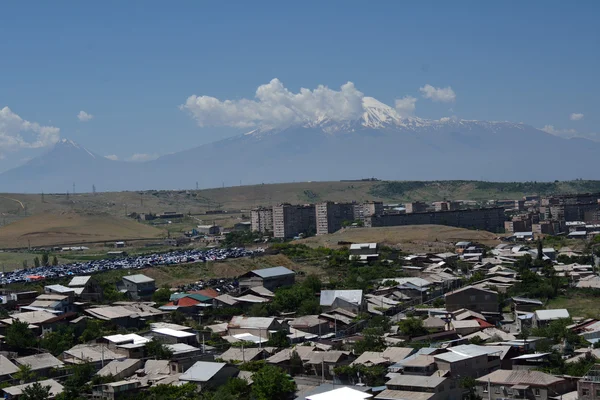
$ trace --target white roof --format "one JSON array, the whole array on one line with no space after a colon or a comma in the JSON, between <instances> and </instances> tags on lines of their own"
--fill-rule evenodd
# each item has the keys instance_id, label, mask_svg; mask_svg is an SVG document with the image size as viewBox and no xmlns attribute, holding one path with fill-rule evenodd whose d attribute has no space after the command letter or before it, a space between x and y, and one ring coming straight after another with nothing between
<instances>
[{"instance_id":1,"label":"white roof","mask_svg":"<svg viewBox=\"0 0 600 400\"><path fill-rule=\"evenodd\" d=\"M122 278L133 283L143 283L154 282L155 280L149 277L142 274L137 274L133 275L127 275Z\"/></svg>"},{"instance_id":2,"label":"white roof","mask_svg":"<svg viewBox=\"0 0 600 400\"><path fill-rule=\"evenodd\" d=\"M226 366L226 363L207 362L203 361L198 361L188 369L185 373L180 376L180 380L184 381L205 382L209 381L212 377L218 373L222 368Z\"/></svg>"},{"instance_id":3,"label":"white roof","mask_svg":"<svg viewBox=\"0 0 600 400\"><path fill-rule=\"evenodd\" d=\"M357 400L372 399L373 397L372 395L364 392L347 387L344 387L336 389L330 391L313 395L307 396L305 400Z\"/></svg>"},{"instance_id":4,"label":"white roof","mask_svg":"<svg viewBox=\"0 0 600 400\"><path fill-rule=\"evenodd\" d=\"M110 342L118 344L129 342L131 342L134 344L141 344L149 342L150 340L139 335L131 333L133 334L119 334L104 336L104 338Z\"/></svg>"},{"instance_id":5,"label":"white roof","mask_svg":"<svg viewBox=\"0 0 600 400\"><path fill-rule=\"evenodd\" d=\"M168 328L154 328L156 329L152 329L152 332L168 336L179 337L177 338L191 337L196 335L194 333Z\"/></svg>"},{"instance_id":6,"label":"white roof","mask_svg":"<svg viewBox=\"0 0 600 400\"><path fill-rule=\"evenodd\" d=\"M74 277L69 283L68 286L70 287L85 286L91 278L91 276L76 276L78 277Z\"/></svg>"},{"instance_id":7,"label":"white roof","mask_svg":"<svg viewBox=\"0 0 600 400\"><path fill-rule=\"evenodd\" d=\"M570 318L569 312L565 309L554 309L550 310L539 310L535 311L535 315L537 320L548 320L565 319Z\"/></svg>"},{"instance_id":8,"label":"white roof","mask_svg":"<svg viewBox=\"0 0 600 400\"><path fill-rule=\"evenodd\" d=\"M351 244L350 249L351 250L369 249L374 250L377 248L377 243L360 243L356 244Z\"/></svg>"}]
</instances>

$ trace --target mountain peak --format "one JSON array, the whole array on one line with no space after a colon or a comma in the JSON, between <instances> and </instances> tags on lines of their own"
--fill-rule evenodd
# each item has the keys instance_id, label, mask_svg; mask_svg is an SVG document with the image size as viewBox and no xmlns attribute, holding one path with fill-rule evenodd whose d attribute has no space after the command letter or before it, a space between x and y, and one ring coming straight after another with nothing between
<instances>
[{"instance_id":1,"label":"mountain peak","mask_svg":"<svg viewBox=\"0 0 600 400\"><path fill-rule=\"evenodd\" d=\"M70 149L76 150L87 153L89 156L95 159L96 155L95 154L79 144L72 140L67 138L62 138L57 143L54 148L56 150L62 149L65 150L72 150Z\"/></svg>"}]
</instances>

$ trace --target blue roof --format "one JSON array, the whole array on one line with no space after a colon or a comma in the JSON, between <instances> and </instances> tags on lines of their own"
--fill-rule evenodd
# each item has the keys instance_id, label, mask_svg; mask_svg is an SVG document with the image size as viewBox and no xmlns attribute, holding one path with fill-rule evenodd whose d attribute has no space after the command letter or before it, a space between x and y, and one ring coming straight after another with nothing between
<instances>
[{"instance_id":1,"label":"blue roof","mask_svg":"<svg viewBox=\"0 0 600 400\"><path fill-rule=\"evenodd\" d=\"M254 270L251 272L253 273L264 279L265 278L294 274L295 274L295 272L287 268L282 266L281 266L269 268L264 269Z\"/></svg>"}]
</instances>

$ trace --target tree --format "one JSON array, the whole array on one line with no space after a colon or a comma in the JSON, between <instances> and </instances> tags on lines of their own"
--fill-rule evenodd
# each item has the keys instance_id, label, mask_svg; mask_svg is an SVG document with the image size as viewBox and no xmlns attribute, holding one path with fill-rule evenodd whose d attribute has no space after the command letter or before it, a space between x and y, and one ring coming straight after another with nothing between
<instances>
[{"instance_id":1,"label":"tree","mask_svg":"<svg viewBox=\"0 0 600 400\"><path fill-rule=\"evenodd\" d=\"M29 328L29 324L16 319L9 327L6 332L6 336L5 340L8 345L16 349L23 349L28 348L35 347L36 343L36 338L33 332Z\"/></svg>"},{"instance_id":2,"label":"tree","mask_svg":"<svg viewBox=\"0 0 600 400\"><path fill-rule=\"evenodd\" d=\"M274 366L266 365L252 376L253 383L251 393L253 398L257 400L270 400L287 399L296 389L295 382L279 368Z\"/></svg>"},{"instance_id":3,"label":"tree","mask_svg":"<svg viewBox=\"0 0 600 400\"><path fill-rule=\"evenodd\" d=\"M53 266L57 266L58 264L58 260L56 256L57 255L54 255L52 260L52 264Z\"/></svg>"},{"instance_id":4,"label":"tree","mask_svg":"<svg viewBox=\"0 0 600 400\"><path fill-rule=\"evenodd\" d=\"M177 386L171 385L159 384L150 388L147 392L143 394L141 398L149 400L180 400L178 399L191 400L200 399L198 391L198 386L192 383L186 383L186 384Z\"/></svg>"},{"instance_id":5,"label":"tree","mask_svg":"<svg viewBox=\"0 0 600 400\"><path fill-rule=\"evenodd\" d=\"M463 398L465 400L481 400L482 398L477 394L476 390L477 382L474 378L470 377L464 377L460 382L460 387L466 390L466 393Z\"/></svg>"},{"instance_id":6,"label":"tree","mask_svg":"<svg viewBox=\"0 0 600 400\"><path fill-rule=\"evenodd\" d=\"M40 259L36 256L34 259L34 267L36 268L40 267Z\"/></svg>"},{"instance_id":7,"label":"tree","mask_svg":"<svg viewBox=\"0 0 600 400\"><path fill-rule=\"evenodd\" d=\"M32 380L36 378L35 374L32 370L30 365L28 364L23 364L18 367L18 371L14 374L14 378L20 382L25 383Z\"/></svg>"},{"instance_id":8,"label":"tree","mask_svg":"<svg viewBox=\"0 0 600 400\"><path fill-rule=\"evenodd\" d=\"M164 287L155 291L153 295L152 296L152 300L158 304L159 305L163 305L169 302L171 296L171 292L169 288Z\"/></svg>"},{"instance_id":9,"label":"tree","mask_svg":"<svg viewBox=\"0 0 600 400\"><path fill-rule=\"evenodd\" d=\"M541 239L538 239L537 244L537 260L542 261L543 259L543 244Z\"/></svg>"},{"instance_id":10,"label":"tree","mask_svg":"<svg viewBox=\"0 0 600 400\"><path fill-rule=\"evenodd\" d=\"M363 331L363 339L359 340L354 343L353 349L355 354L359 355L367 351L380 352L384 350L386 346L385 342L383 338L383 330L380 328L365 328Z\"/></svg>"},{"instance_id":11,"label":"tree","mask_svg":"<svg viewBox=\"0 0 600 400\"><path fill-rule=\"evenodd\" d=\"M160 360L169 360L173 356L173 352L167 347L163 343L160 339L154 337L151 341L146 344L146 349L148 357L153 358Z\"/></svg>"},{"instance_id":12,"label":"tree","mask_svg":"<svg viewBox=\"0 0 600 400\"><path fill-rule=\"evenodd\" d=\"M424 321L419 318L414 317L410 317L402 320L398 323L399 327L403 334L410 337L421 336L426 335L428 332L426 328L424 327L423 322Z\"/></svg>"},{"instance_id":13,"label":"tree","mask_svg":"<svg viewBox=\"0 0 600 400\"><path fill-rule=\"evenodd\" d=\"M187 320L186 315L179 311L174 311L170 316L171 322L175 324L183 325L187 323Z\"/></svg>"},{"instance_id":14,"label":"tree","mask_svg":"<svg viewBox=\"0 0 600 400\"><path fill-rule=\"evenodd\" d=\"M51 386L43 386L38 382L33 383L33 384L26 387L22 390L22 394L19 397L19 399L24 400L45 400L50 398L50 392Z\"/></svg>"},{"instance_id":15,"label":"tree","mask_svg":"<svg viewBox=\"0 0 600 400\"><path fill-rule=\"evenodd\" d=\"M42 255L41 264L44 266L48 266L49 264L49 256L47 252L44 252Z\"/></svg>"},{"instance_id":16,"label":"tree","mask_svg":"<svg viewBox=\"0 0 600 400\"><path fill-rule=\"evenodd\" d=\"M304 368L302 360L298 353L295 351L293 351L290 357L289 363L290 367L290 371L292 375L294 375L301 374L304 370Z\"/></svg>"},{"instance_id":17,"label":"tree","mask_svg":"<svg viewBox=\"0 0 600 400\"><path fill-rule=\"evenodd\" d=\"M23 260L22 265L24 270L28 269L28 262L27 260Z\"/></svg>"},{"instance_id":18,"label":"tree","mask_svg":"<svg viewBox=\"0 0 600 400\"><path fill-rule=\"evenodd\" d=\"M41 347L47 350L55 356L57 356L61 354L75 345L75 340L74 329L71 327L61 326L59 329L45 334L43 338L40 341Z\"/></svg>"},{"instance_id":19,"label":"tree","mask_svg":"<svg viewBox=\"0 0 600 400\"><path fill-rule=\"evenodd\" d=\"M92 363L85 363L83 364L74 364L69 369L70 376L66 380L64 383L64 390L57 398L57 400L79 400L85 398L80 394L91 390L90 380L94 377L96 371Z\"/></svg>"},{"instance_id":20,"label":"tree","mask_svg":"<svg viewBox=\"0 0 600 400\"><path fill-rule=\"evenodd\" d=\"M269 339L267 343L267 347L268 346L279 348L285 348L289 347L290 343L290 341L288 337L287 336L287 332L283 330L279 330L281 331L274 332Z\"/></svg>"},{"instance_id":21,"label":"tree","mask_svg":"<svg viewBox=\"0 0 600 400\"><path fill-rule=\"evenodd\" d=\"M243 379L239 378L229 378L226 384L219 387L215 392L210 395L203 398L203 400L246 400L250 398L250 388L247 381Z\"/></svg>"}]
</instances>

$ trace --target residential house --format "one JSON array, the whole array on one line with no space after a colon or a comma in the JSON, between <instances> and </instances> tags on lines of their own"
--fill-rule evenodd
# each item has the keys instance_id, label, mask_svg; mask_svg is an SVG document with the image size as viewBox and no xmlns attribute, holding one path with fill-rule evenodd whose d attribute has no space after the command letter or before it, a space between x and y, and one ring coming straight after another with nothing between
<instances>
[{"instance_id":1,"label":"residential house","mask_svg":"<svg viewBox=\"0 0 600 400\"><path fill-rule=\"evenodd\" d=\"M56 314L56 315L71 312L75 312L75 306L73 303L73 295L53 294L41 294L32 303L27 306L22 306L20 311L47 311Z\"/></svg>"},{"instance_id":2,"label":"residential house","mask_svg":"<svg viewBox=\"0 0 600 400\"><path fill-rule=\"evenodd\" d=\"M566 319L570 318L568 310L564 309L553 309L551 310L537 310L533 313L532 322L532 327L544 327L550 324L553 320Z\"/></svg>"},{"instance_id":3,"label":"residential house","mask_svg":"<svg viewBox=\"0 0 600 400\"><path fill-rule=\"evenodd\" d=\"M49 353L42 353L29 356L20 357L13 360L17 367L28 365L33 373L41 377L48 377L53 376L55 370L60 369L64 367L64 363Z\"/></svg>"},{"instance_id":4,"label":"residential house","mask_svg":"<svg viewBox=\"0 0 600 400\"><path fill-rule=\"evenodd\" d=\"M572 386L565 379L539 371L530 370L526 371L502 370L497 370L489 374L476 379L477 383L477 394L482 398L503 398L526 399L547 400L550 398L559 398L561 394L567 393Z\"/></svg>"},{"instance_id":5,"label":"residential house","mask_svg":"<svg viewBox=\"0 0 600 400\"><path fill-rule=\"evenodd\" d=\"M238 369L228 364L224 363L198 361L180 376L180 381L194 383L198 385L200 390L212 387L217 387L226 383L229 378L235 377L238 373Z\"/></svg>"},{"instance_id":6,"label":"residential house","mask_svg":"<svg viewBox=\"0 0 600 400\"><path fill-rule=\"evenodd\" d=\"M98 283L96 279L91 276L77 276L72 279L67 286L75 291L75 297L83 301L87 301L100 302L103 297L103 291L101 287Z\"/></svg>"},{"instance_id":7,"label":"residential house","mask_svg":"<svg viewBox=\"0 0 600 400\"><path fill-rule=\"evenodd\" d=\"M234 316L230 321L228 325L228 335L233 336L239 334L250 334L258 337L268 339L272 333L283 330L287 330L275 317L256 317Z\"/></svg>"},{"instance_id":8,"label":"residential house","mask_svg":"<svg viewBox=\"0 0 600 400\"><path fill-rule=\"evenodd\" d=\"M3 382L12 379L11 375L15 373L20 369L16 366L8 359L3 355L0 354L0 382Z\"/></svg>"},{"instance_id":9,"label":"residential house","mask_svg":"<svg viewBox=\"0 0 600 400\"><path fill-rule=\"evenodd\" d=\"M121 282L117 283L117 289L127 295L131 300L150 300L154 292L156 291L155 280L142 274L136 274L134 275L128 275L123 277Z\"/></svg>"},{"instance_id":10,"label":"residential house","mask_svg":"<svg viewBox=\"0 0 600 400\"><path fill-rule=\"evenodd\" d=\"M510 299L511 307L514 312L532 312L539 308L543 307L543 302L539 300L520 297L514 297Z\"/></svg>"},{"instance_id":11,"label":"residential house","mask_svg":"<svg viewBox=\"0 0 600 400\"><path fill-rule=\"evenodd\" d=\"M439 354L433 356L439 370L449 371L452 376L461 376L478 377L500 368L501 362L502 351L498 349L485 346L469 345L460 345L447 348L448 352Z\"/></svg>"},{"instance_id":12,"label":"residential house","mask_svg":"<svg viewBox=\"0 0 600 400\"><path fill-rule=\"evenodd\" d=\"M328 321L320 318L319 315L307 315L305 316L299 317L288 321L288 325L292 328L301 331L321 336L321 335L329 333L329 325Z\"/></svg>"},{"instance_id":13,"label":"residential house","mask_svg":"<svg viewBox=\"0 0 600 400\"><path fill-rule=\"evenodd\" d=\"M150 335L159 338L162 342L170 344L181 343L192 345L194 345L198 343L197 337L196 333L181 330L177 330L169 328L152 328Z\"/></svg>"},{"instance_id":14,"label":"residential house","mask_svg":"<svg viewBox=\"0 0 600 400\"><path fill-rule=\"evenodd\" d=\"M88 308L84 312L90 316L98 319L111 322L115 324L126 328L135 327L141 327L145 325L146 321L152 321L161 319L167 312L162 311L142 303L121 303L120 305L106 306Z\"/></svg>"},{"instance_id":15,"label":"residential house","mask_svg":"<svg viewBox=\"0 0 600 400\"><path fill-rule=\"evenodd\" d=\"M596 364L578 381L577 386L577 399L582 400L600 400L600 365Z\"/></svg>"},{"instance_id":16,"label":"residential house","mask_svg":"<svg viewBox=\"0 0 600 400\"><path fill-rule=\"evenodd\" d=\"M324 311L327 311L340 308L356 314L365 309L365 305L362 290L322 290L320 297L320 305Z\"/></svg>"},{"instance_id":17,"label":"residential house","mask_svg":"<svg viewBox=\"0 0 600 400\"><path fill-rule=\"evenodd\" d=\"M445 294L446 305L446 309L451 312L463 308L479 312L492 312L497 313L499 310L498 293L491 290L471 286L467 286L462 288Z\"/></svg>"},{"instance_id":18,"label":"residential house","mask_svg":"<svg viewBox=\"0 0 600 400\"><path fill-rule=\"evenodd\" d=\"M23 390L34 384L34 382L27 383L8 387L1 389L4 393L4 399L12 400L17 399L23 394ZM49 391L49 395L48 399L53 399L57 396L63 392L64 388L61 384L53 379L45 379L47 380L36 381L44 387L50 387Z\"/></svg>"},{"instance_id":19,"label":"residential house","mask_svg":"<svg viewBox=\"0 0 600 400\"><path fill-rule=\"evenodd\" d=\"M151 340L149 339L133 333L129 334L117 334L105 336L101 339L97 340L99 342L106 342L109 349L116 350L120 346L128 344L139 344L143 345Z\"/></svg>"},{"instance_id":20,"label":"residential house","mask_svg":"<svg viewBox=\"0 0 600 400\"><path fill-rule=\"evenodd\" d=\"M349 259L351 260L356 259L363 262L376 261L379 257L378 251L378 247L377 243L360 243L358 244L351 244L349 251L350 252Z\"/></svg>"},{"instance_id":21,"label":"residential house","mask_svg":"<svg viewBox=\"0 0 600 400\"><path fill-rule=\"evenodd\" d=\"M295 282L295 272L283 266L275 267L250 271L239 278L239 286L241 290L244 290L256 286L261 286L270 290L271 291L281 287L292 286Z\"/></svg>"},{"instance_id":22,"label":"residential house","mask_svg":"<svg viewBox=\"0 0 600 400\"><path fill-rule=\"evenodd\" d=\"M335 375L333 370L337 366L346 365L350 364L353 359L350 352L342 351L324 351L320 352L312 352L309 359L307 360L306 364L313 372L316 376L325 376L326 379L330 379Z\"/></svg>"},{"instance_id":23,"label":"residential house","mask_svg":"<svg viewBox=\"0 0 600 400\"><path fill-rule=\"evenodd\" d=\"M436 317L430 316L423 321L423 327L427 329L428 331L433 333L436 332L440 332L446 330L446 322L440 318Z\"/></svg>"},{"instance_id":24,"label":"residential house","mask_svg":"<svg viewBox=\"0 0 600 400\"><path fill-rule=\"evenodd\" d=\"M1 320L2 324L6 326L12 325L15 320L28 323L30 329L39 335L52 331L61 325L65 325L70 320L76 317L76 313L67 313L61 314L58 312L51 312L47 310L39 310L37 311L30 311L11 314L8 318Z\"/></svg>"},{"instance_id":25,"label":"residential house","mask_svg":"<svg viewBox=\"0 0 600 400\"><path fill-rule=\"evenodd\" d=\"M62 360L67 364L78 364L91 363L98 370L102 368L111 361L116 359L121 360L127 358L127 356L112 350L105 344L79 344L63 352Z\"/></svg>"},{"instance_id":26,"label":"residential house","mask_svg":"<svg viewBox=\"0 0 600 400\"><path fill-rule=\"evenodd\" d=\"M167 347L173 354L170 361L171 372L183 372L192 366L196 361L211 360L215 357L209 354L205 354L201 348L196 347L183 343L177 343L175 344L166 344Z\"/></svg>"},{"instance_id":27,"label":"residential house","mask_svg":"<svg viewBox=\"0 0 600 400\"><path fill-rule=\"evenodd\" d=\"M267 351L263 348L257 348L253 347L247 348L241 348L231 347L217 358L227 362L233 363L244 362L263 360L270 356Z\"/></svg>"},{"instance_id":28,"label":"residential house","mask_svg":"<svg viewBox=\"0 0 600 400\"><path fill-rule=\"evenodd\" d=\"M421 400L440 400L444 399L451 400L461 400L463 391L455 379L435 375L429 376L407 375L399 375L397 374L385 384L387 389L376 396L375 399L380 400L396 400L400 399Z\"/></svg>"},{"instance_id":29,"label":"residential house","mask_svg":"<svg viewBox=\"0 0 600 400\"><path fill-rule=\"evenodd\" d=\"M115 400L121 398L127 397L147 386L139 380L121 380L123 381L112 382L94 386L92 390L92 397L96 399L109 400Z\"/></svg>"},{"instance_id":30,"label":"residential house","mask_svg":"<svg viewBox=\"0 0 600 400\"><path fill-rule=\"evenodd\" d=\"M130 377L135 374L136 371L144 366L144 361L139 359L132 359L128 358L123 360L112 360L101 369L97 372L97 376L106 377L110 376L117 380L121 380Z\"/></svg>"}]
</instances>

